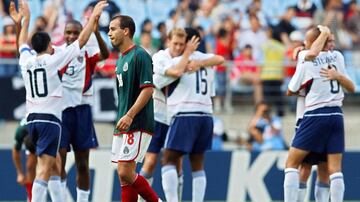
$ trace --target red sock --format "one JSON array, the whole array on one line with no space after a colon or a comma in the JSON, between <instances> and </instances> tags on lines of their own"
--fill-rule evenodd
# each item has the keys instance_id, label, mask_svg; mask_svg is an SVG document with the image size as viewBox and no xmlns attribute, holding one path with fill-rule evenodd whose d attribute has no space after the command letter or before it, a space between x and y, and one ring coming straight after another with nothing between
<instances>
[{"instance_id":1,"label":"red sock","mask_svg":"<svg viewBox=\"0 0 360 202\"><path fill-rule=\"evenodd\" d=\"M150 202L158 202L159 197L157 195L153 189L150 186L143 176L139 175L137 175L137 177L135 181L132 185L132 186L141 196L145 201Z\"/></svg>"},{"instance_id":2,"label":"red sock","mask_svg":"<svg viewBox=\"0 0 360 202\"><path fill-rule=\"evenodd\" d=\"M137 202L138 200L138 194L136 190L130 185L122 185L121 188L121 196L122 202Z\"/></svg>"},{"instance_id":3,"label":"red sock","mask_svg":"<svg viewBox=\"0 0 360 202\"><path fill-rule=\"evenodd\" d=\"M28 198L30 202L31 202L32 194L32 184L33 186L32 182L29 182L25 184L27 195Z\"/></svg>"}]
</instances>

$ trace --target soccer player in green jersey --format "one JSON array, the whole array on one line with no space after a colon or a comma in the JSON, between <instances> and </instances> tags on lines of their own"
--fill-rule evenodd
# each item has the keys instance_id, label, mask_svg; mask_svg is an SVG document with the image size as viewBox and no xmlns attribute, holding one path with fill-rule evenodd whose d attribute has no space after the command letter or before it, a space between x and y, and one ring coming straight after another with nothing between
<instances>
[{"instance_id":1,"label":"soccer player in green jersey","mask_svg":"<svg viewBox=\"0 0 360 202\"><path fill-rule=\"evenodd\" d=\"M27 194L28 200L31 201L31 196L32 185L35 178L35 173L36 165L37 161L35 153L35 146L32 141L29 135L26 124L26 119L24 118L20 123L16 130L15 135L15 144L12 150L12 156L14 165L16 169L17 175L17 181L20 185L25 186ZM22 164L21 159L21 150L23 144L25 145L27 158L26 159L26 172L24 173Z\"/></svg>"},{"instance_id":2,"label":"soccer player in green jersey","mask_svg":"<svg viewBox=\"0 0 360 202\"><path fill-rule=\"evenodd\" d=\"M117 163L118 169L118 174L122 188L121 197L123 202L137 202L138 194L148 202L154 202L161 201L157 195L144 178L135 172L137 162L142 162L145 154L150 143L154 128L154 116L152 95L154 86L152 79L153 70L151 56L142 48L134 44L133 37L135 30L135 24L132 18L128 16L120 15L112 18L109 27L109 35L112 45L120 50L121 54L116 63L117 89L118 93L118 112L114 134L112 148L112 162Z\"/></svg>"}]
</instances>

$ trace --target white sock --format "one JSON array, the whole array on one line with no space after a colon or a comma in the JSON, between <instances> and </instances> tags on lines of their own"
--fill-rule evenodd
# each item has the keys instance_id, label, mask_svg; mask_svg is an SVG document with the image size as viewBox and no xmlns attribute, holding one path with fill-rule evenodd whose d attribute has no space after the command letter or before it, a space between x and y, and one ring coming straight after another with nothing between
<instances>
[{"instance_id":1,"label":"white sock","mask_svg":"<svg viewBox=\"0 0 360 202\"><path fill-rule=\"evenodd\" d=\"M321 183L323 182L316 181L315 189L314 194L315 194L315 198L316 202L329 202L330 195L329 190L330 192L330 188L329 184Z\"/></svg>"},{"instance_id":2,"label":"white sock","mask_svg":"<svg viewBox=\"0 0 360 202\"><path fill-rule=\"evenodd\" d=\"M178 175L176 169L177 168L173 165L166 165L161 168L162 177L162 184L164 192L166 199L167 202L178 202L178 193L177 195L178 187Z\"/></svg>"},{"instance_id":3,"label":"white sock","mask_svg":"<svg viewBox=\"0 0 360 202\"><path fill-rule=\"evenodd\" d=\"M336 172L338 173L332 173L334 174L330 175L330 190L331 202L343 202L343 200L345 188L344 182L343 175L341 172Z\"/></svg>"},{"instance_id":4,"label":"white sock","mask_svg":"<svg viewBox=\"0 0 360 202\"><path fill-rule=\"evenodd\" d=\"M201 171L192 172L192 178L193 176L192 183L192 202L203 202L204 200L205 193L206 187L206 182L207 184L205 172L204 170L199 170Z\"/></svg>"},{"instance_id":5,"label":"white sock","mask_svg":"<svg viewBox=\"0 0 360 202\"><path fill-rule=\"evenodd\" d=\"M297 199L297 202L304 202L304 201L306 194L307 190L307 186L306 182L300 182L299 187Z\"/></svg>"},{"instance_id":6,"label":"white sock","mask_svg":"<svg viewBox=\"0 0 360 202\"><path fill-rule=\"evenodd\" d=\"M51 176L48 182L48 188L52 202L63 202L63 197L64 195L63 190L61 184L61 180L60 176Z\"/></svg>"},{"instance_id":7,"label":"white sock","mask_svg":"<svg viewBox=\"0 0 360 202\"><path fill-rule=\"evenodd\" d=\"M66 178L61 180L61 185L63 193L63 198L64 202L68 201L67 200L67 189L66 185L67 181Z\"/></svg>"},{"instance_id":8,"label":"white sock","mask_svg":"<svg viewBox=\"0 0 360 202\"><path fill-rule=\"evenodd\" d=\"M32 191L32 197L31 201L42 202L46 202L47 191L48 183L46 181L38 179L36 179L33 184Z\"/></svg>"},{"instance_id":9,"label":"white sock","mask_svg":"<svg viewBox=\"0 0 360 202\"><path fill-rule=\"evenodd\" d=\"M179 174L178 179L178 193L179 201L182 201L183 185L184 181L184 176L181 172L181 174Z\"/></svg>"},{"instance_id":10,"label":"white sock","mask_svg":"<svg viewBox=\"0 0 360 202\"><path fill-rule=\"evenodd\" d=\"M297 200L298 193L299 187L299 173L298 169L292 168L287 168L285 169L284 188L284 202L293 202Z\"/></svg>"},{"instance_id":11,"label":"white sock","mask_svg":"<svg viewBox=\"0 0 360 202\"><path fill-rule=\"evenodd\" d=\"M77 201L75 202L88 202L89 200L90 190L85 190L87 191L78 188L78 187L76 188L77 192Z\"/></svg>"}]
</instances>

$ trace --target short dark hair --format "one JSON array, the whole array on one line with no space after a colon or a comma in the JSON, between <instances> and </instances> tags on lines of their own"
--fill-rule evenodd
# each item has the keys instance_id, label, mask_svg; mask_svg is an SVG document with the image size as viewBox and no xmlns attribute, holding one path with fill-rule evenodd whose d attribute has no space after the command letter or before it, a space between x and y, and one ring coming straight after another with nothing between
<instances>
[{"instance_id":1,"label":"short dark hair","mask_svg":"<svg viewBox=\"0 0 360 202\"><path fill-rule=\"evenodd\" d=\"M191 27L187 27L186 26L185 31L187 35L186 40L187 41L191 40L192 37L195 36L199 38L199 40L201 40L201 36L198 30Z\"/></svg>"},{"instance_id":2,"label":"short dark hair","mask_svg":"<svg viewBox=\"0 0 360 202\"><path fill-rule=\"evenodd\" d=\"M51 41L49 34L46 32L40 31L38 32L34 32L36 33L32 36L31 41L32 48L38 53L45 52L48 46Z\"/></svg>"},{"instance_id":3,"label":"short dark hair","mask_svg":"<svg viewBox=\"0 0 360 202\"><path fill-rule=\"evenodd\" d=\"M70 20L68 21L67 21L65 26L69 24L71 24L79 26L79 27L83 28L83 27L80 21L74 20Z\"/></svg>"},{"instance_id":4,"label":"short dark hair","mask_svg":"<svg viewBox=\"0 0 360 202\"><path fill-rule=\"evenodd\" d=\"M120 24L120 28L123 29L128 28L130 32L130 38L133 38L133 36L135 32L135 23L133 19L129 16L123 15L118 15L114 16L111 20L111 21L115 20L119 20Z\"/></svg>"}]
</instances>

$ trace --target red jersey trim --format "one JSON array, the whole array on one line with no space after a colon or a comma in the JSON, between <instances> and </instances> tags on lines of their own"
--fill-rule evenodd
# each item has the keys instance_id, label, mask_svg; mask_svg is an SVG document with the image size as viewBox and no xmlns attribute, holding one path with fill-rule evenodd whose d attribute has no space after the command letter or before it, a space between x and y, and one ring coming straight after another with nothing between
<instances>
[{"instance_id":1,"label":"red jersey trim","mask_svg":"<svg viewBox=\"0 0 360 202\"><path fill-rule=\"evenodd\" d=\"M141 86L140 84L140 89L143 88L151 87L154 88L156 87L152 84L142 84Z\"/></svg>"},{"instance_id":2,"label":"red jersey trim","mask_svg":"<svg viewBox=\"0 0 360 202\"><path fill-rule=\"evenodd\" d=\"M123 56L130 52L130 51L136 47L135 43L134 45L133 45L126 50L122 53L121 52L122 56Z\"/></svg>"}]
</instances>

